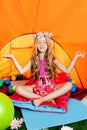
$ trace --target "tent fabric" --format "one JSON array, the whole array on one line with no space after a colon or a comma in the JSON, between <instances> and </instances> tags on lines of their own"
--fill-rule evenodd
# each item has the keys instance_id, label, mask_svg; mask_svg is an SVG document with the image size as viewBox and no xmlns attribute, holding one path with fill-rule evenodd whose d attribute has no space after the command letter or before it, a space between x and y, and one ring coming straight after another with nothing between
<instances>
[{"instance_id":1,"label":"tent fabric","mask_svg":"<svg viewBox=\"0 0 87 130\"><path fill-rule=\"evenodd\" d=\"M0 56L2 55L3 49L6 49L5 51L7 52L7 47L9 52L9 50L11 44L7 44L10 43L14 39L24 34L30 34L35 33L41 31L46 31L51 32L53 33L53 37L52 39L57 42L68 56L69 59L72 59L74 54L78 50L87 53L87 26L87 1L85 0L58 0L31 0L14 0L16 1L9 0L6 2L5 0L1 0L0 3L0 18L1 16L0 23ZM85 72L87 63L87 58L86 56L84 60L80 59L76 63L75 68L77 72L77 74L73 74L73 78L75 76L75 82L77 82L78 86L81 87L87 88L87 83L86 76L87 78L87 73ZM13 65L10 60L4 60L2 61L2 57L0 57L1 61L6 63L3 67L0 62L0 68L4 69L3 70L3 76L6 72L7 75L11 71L9 66L11 63L13 68ZM25 63L27 59L28 58L25 58ZM7 68L9 72L6 71ZM22 43L21 41L21 45L22 47ZM30 44L30 43L31 42L27 43ZM16 52L11 52L14 53Z\"/></svg>"},{"instance_id":2,"label":"tent fabric","mask_svg":"<svg viewBox=\"0 0 87 130\"><path fill-rule=\"evenodd\" d=\"M1 54L5 54L10 53L14 55L21 65L22 66L24 66L29 59L31 58L33 49L34 40L32 34L26 34L28 35L24 35L16 38L9 43L1 50ZM16 68L12 60L4 58L1 58L0 67L1 65L0 72L0 77L13 76L14 76L14 75L19 73ZM53 56L54 54L57 59L58 57L58 61L59 59L64 65L68 66L68 64L69 64L71 60L69 56L65 51L59 44L52 40L51 41L52 45L53 49L52 48L53 52ZM72 82L72 83L76 83L78 87L82 87L82 85L80 81L79 76L77 72L76 68L74 68L71 73L70 77L73 79ZM30 78L31 74L30 69L28 72L23 75L26 76L28 78ZM60 72L60 70L57 71ZM57 54L58 53L60 54Z\"/></svg>"}]
</instances>

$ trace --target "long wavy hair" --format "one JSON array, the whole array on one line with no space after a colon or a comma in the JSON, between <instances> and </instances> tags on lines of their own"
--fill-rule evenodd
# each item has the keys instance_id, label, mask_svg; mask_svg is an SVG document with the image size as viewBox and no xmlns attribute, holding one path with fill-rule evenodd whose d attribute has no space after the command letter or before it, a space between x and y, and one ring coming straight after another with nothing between
<instances>
[{"instance_id":1,"label":"long wavy hair","mask_svg":"<svg viewBox=\"0 0 87 130\"><path fill-rule=\"evenodd\" d=\"M50 79L55 77L56 73L56 67L54 63L53 62L55 58L52 53L52 46L50 42L50 39L46 37L44 37L46 41L47 45L47 49L45 53L44 58L46 63L46 67L45 67L47 75ZM40 61L39 56L39 52L37 48L38 38L35 38L34 46L33 50L34 49L32 56L31 63L31 67L32 77L34 80L39 78L40 74L39 73L39 59Z\"/></svg>"}]
</instances>

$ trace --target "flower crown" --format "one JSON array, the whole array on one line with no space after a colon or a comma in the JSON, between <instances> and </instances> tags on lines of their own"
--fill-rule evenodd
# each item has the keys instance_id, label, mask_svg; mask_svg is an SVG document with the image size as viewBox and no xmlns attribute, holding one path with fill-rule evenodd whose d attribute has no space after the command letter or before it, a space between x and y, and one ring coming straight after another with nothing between
<instances>
[{"instance_id":1,"label":"flower crown","mask_svg":"<svg viewBox=\"0 0 87 130\"><path fill-rule=\"evenodd\" d=\"M52 33L46 32L39 32L35 34L33 34L34 39L35 38L39 38L37 39L45 37L50 38L52 37Z\"/></svg>"}]
</instances>

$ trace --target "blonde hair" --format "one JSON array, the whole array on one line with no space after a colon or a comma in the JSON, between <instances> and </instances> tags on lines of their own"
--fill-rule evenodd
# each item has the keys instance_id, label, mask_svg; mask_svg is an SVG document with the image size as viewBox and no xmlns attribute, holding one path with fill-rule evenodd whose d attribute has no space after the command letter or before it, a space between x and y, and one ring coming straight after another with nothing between
<instances>
[{"instance_id":1,"label":"blonde hair","mask_svg":"<svg viewBox=\"0 0 87 130\"><path fill-rule=\"evenodd\" d=\"M52 53L52 46L50 42L50 39L48 37L44 37L46 41L47 45L47 49L45 54L44 57L46 64L46 72L48 77L51 78L55 77L56 73L56 67L54 63L53 62L53 61L55 58ZM40 75L39 72L39 52L37 48L38 38L37 37L35 38L34 49L32 57L31 64L32 78L34 79L38 79Z\"/></svg>"}]
</instances>

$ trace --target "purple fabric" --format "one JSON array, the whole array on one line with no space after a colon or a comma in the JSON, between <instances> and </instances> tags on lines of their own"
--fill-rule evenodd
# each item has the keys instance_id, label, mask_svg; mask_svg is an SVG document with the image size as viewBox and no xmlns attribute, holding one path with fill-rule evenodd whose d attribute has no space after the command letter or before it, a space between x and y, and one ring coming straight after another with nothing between
<instances>
[{"instance_id":1,"label":"purple fabric","mask_svg":"<svg viewBox=\"0 0 87 130\"><path fill-rule=\"evenodd\" d=\"M47 76L47 74L45 70L45 66L46 66L45 60L39 60L39 66L40 76ZM36 79L35 84L38 85L38 80L37 81Z\"/></svg>"},{"instance_id":2,"label":"purple fabric","mask_svg":"<svg viewBox=\"0 0 87 130\"><path fill-rule=\"evenodd\" d=\"M45 66L46 66L45 60L40 60L39 62L39 66L40 76L47 76L47 74L45 70Z\"/></svg>"},{"instance_id":3,"label":"purple fabric","mask_svg":"<svg viewBox=\"0 0 87 130\"><path fill-rule=\"evenodd\" d=\"M43 76L44 77L44 76L47 76L47 74L45 70L46 64L45 60L39 60L39 72L40 72L40 76ZM52 85L55 85L55 83L51 79L50 81ZM35 80L35 84L38 85L38 80ZM43 80L44 80L44 79ZM44 81L45 82L45 81Z\"/></svg>"}]
</instances>

